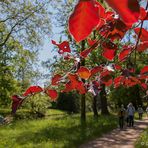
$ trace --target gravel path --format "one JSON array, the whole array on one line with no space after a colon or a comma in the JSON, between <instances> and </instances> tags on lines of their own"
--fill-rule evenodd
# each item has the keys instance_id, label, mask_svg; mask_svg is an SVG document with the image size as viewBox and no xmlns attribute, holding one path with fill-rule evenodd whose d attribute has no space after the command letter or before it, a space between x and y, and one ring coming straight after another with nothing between
<instances>
[{"instance_id":1,"label":"gravel path","mask_svg":"<svg viewBox=\"0 0 148 148\"><path fill-rule=\"evenodd\" d=\"M143 130L148 127L148 119L144 119L140 121L136 119L134 127L130 127L124 128L123 130L117 129L115 129L109 133L108 133L104 135L100 138L98 138L94 140L84 144L79 147L82 148L134 148L134 144L137 139L140 135Z\"/></svg>"}]
</instances>

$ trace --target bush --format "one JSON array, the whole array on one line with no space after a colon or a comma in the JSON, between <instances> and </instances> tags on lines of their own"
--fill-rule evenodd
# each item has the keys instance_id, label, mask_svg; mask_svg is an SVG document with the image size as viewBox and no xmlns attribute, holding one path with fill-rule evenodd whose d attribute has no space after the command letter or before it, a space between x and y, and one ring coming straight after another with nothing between
<instances>
[{"instance_id":1,"label":"bush","mask_svg":"<svg viewBox=\"0 0 148 148\"><path fill-rule=\"evenodd\" d=\"M49 97L48 97L43 94L37 94L33 96L32 95L29 99L28 97L26 104L24 101L26 107L31 110L31 112L33 116L38 118L39 117L44 117L46 112L47 108L49 108L50 104L49 99Z\"/></svg>"}]
</instances>

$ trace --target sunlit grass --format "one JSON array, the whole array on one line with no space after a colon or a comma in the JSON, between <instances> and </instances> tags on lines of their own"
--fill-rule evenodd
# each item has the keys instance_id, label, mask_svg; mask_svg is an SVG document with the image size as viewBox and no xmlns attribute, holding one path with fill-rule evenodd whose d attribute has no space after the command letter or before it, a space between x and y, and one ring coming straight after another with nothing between
<instances>
[{"instance_id":1,"label":"sunlit grass","mask_svg":"<svg viewBox=\"0 0 148 148\"><path fill-rule=\"evenodd\" d=\"M138 148L148 148L148 127L141 135L136 143L135 147Z\"/></svg>"},{"instance_id":2,"label":"sunlit grass","mask_svg":"<svg viewBox=\"0 0 148 148\"><path fill-rule=\"evenodd\" d=\"M50 110L47 114L49 115L44 119L31 120L27 119L14 121L14 122L9 125L0 126L0 148L6 147L9 148L15 148L19 147L24 148L33 148L31 147L40 148L63 148L61 147L68 148L74 148L83 143L93 138L97 137L106 132L112 130L112 129L117 127L117 121L116 117L112 115L108 116L100 116L96 121L93 117L91 113L87 114L87 118L86 125L81 125L80 119L79 115L69 115L64 112L63 112L56 110ZM53 117L58 115L57 119Z\"/></svg>"}]
</instances>

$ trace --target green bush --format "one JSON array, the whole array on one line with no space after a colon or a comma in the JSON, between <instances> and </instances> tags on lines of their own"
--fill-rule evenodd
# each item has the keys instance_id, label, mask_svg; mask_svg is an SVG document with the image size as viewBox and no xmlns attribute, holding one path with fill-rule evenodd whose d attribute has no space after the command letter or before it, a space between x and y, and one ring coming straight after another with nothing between
<instances>
[{"instance_id":1,"label":"green bush","mask_svg":"<svg viewBox=\"0 0 148 148\"><path fill-rule=\"evenodd\" d=\"M32 110L31 111L32 116L37 117L44 117L47 110L48 107L49 109L50 104L49 97L48 97L43 94L36 94L36 95L29 97L25 103L24 101L24 107L30 109L28 110Z\"/></svg>"}]
</instances>

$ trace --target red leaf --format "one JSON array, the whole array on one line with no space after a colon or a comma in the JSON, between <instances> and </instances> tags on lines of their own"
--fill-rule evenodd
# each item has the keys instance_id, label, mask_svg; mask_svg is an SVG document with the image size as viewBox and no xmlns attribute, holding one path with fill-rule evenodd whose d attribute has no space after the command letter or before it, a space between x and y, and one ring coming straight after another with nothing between
<instances>
[{"instance_id":1,"label":"red leaf","mask_svg":"<svg viewBox=\"0 0 148 148\"><path fill-rule=\"evenodd\" d=\"M148 41L148 31L146 29L142 28L141 33L140 39L142 42L147 41ZM135 28L134 30L137 35L139 35L140 29L141 28Z\"/></svg>"},{"instance_id":2,"label":"red leaf","mask_svg":"<svg viewBox=\"0 0 148 148\"><path fill-rule=\"evenodd\" d=\"M77 90L80 94L85 94L86 92L86 88L84 86L83 82L78 80L78 78L76 74L69 74L68 76L70 80L67 84L66 82L65 89L64 88L63 92L68 92L73 90Z\"/></svg>"},{"instance_id":3,"label":"red leaf","mask_svg":"<svg viewBox=\"0 0 148 148\"><path fill-rule=\"evenodd\" d=\"M132 87L136 85L141 83L136 77L130 76L131 77L127 77L124 82L124 86L125 85L129 87Z\"/></svg>"},{"instance_id":4,"label":"red leaf","mask_svg":"<svg viewBox=\"0 0 148 148\"><path fill-rule=\"evenodd\" d=\"M142 52L146 50L147 48L148 50L148 41L143 41L145 42L142 42L138 45L137 50L137 51Z\"/></svg>"},{"instance_id":5,"label":"red leaf","mask_svg":"<svg viewBox=\"0 0 148 148\"><path fill-rule=\"evenodd\" d=\"M44 90L39 86L30 86L25 92L23 95L23 96L27 96L32 94L42 92Z\"/></svg>"},{"instance_id":6,"label":"red leaf","mask_svg":"<svg viewBox=\"0 0 148 148\"><path fill-rule=\"evenodd\" d=\"M84 58L86 58L90 52L96 48L99 44L99 41L96 41L90 48L86 49L80 53L80 56Z\"/></svg>"},{"instance_id":7,"label":"red leaf","mask_svg":"<svg viewBox=\"0 0 148 148\"><path fill-rule=\"evenodd\" d=\"M87 40L89 46L90 46L94 45L97 41L98 40L93 40L89 38Z\"/></svg>"},{"instance_id":8,"label":"red leaf","mask_svg":"<svg viewBox=\"0 0 148 148\"><path fill-rule=\"evenodd\" d=\"M13 102L12 103L12 113L15 114L17 110L21 105L23 101L23 99L17 95L13 95L12 98Z\"/></svg>"},{"instance_id":9,"label":"red leaf","mask_svg":"<svg viewBox=\"0 0 148 148\"><path fill-rule=\"evenodd\" d=\"M65 89L61 91L64 92L69 92L73 90L74 89L75 89L74 85L73 87L72 84L73 83L69 82L65 84Z\"/></svg>"},{"instance_id":10,"label":"red leaf","mask_svg":"<svg viewBox=\"0 0 148 148\"><path fill-rule=\"evenodd\" d=\"M70 73L69 72L68 77L71 82L78 82L78 76L76 74L72 74Z\"/></svg>"},{"instance_id":11,"label":"red leaf","mask_svg":"<svg viewBox=\"0 0 148 148\"><path fill-rule=\"evenodd\" d=\"M143 89L147 90L148 88L146 84L144 83L142 83L141 86Z\"/></svg>"},{"instance_id":12,"label":"red leaf","mask_svg":"<svg viewBox=\"0 0 148 148\"><path fill-rule=\"evenodd\" d=\"M119 19L115 19L106 26L108 27L109 25L110 30L109 28L109 33L107 37L108 39L109 37L112 41L116 39L117 40L118 39L122 39L124 36L126 32L129 28L124 24L124 22Z\"/></svg>"},{"instance_id":13,"label":"red leaf","mask_svg":"<svg viewBox=\"0 0 148 148\"><path fill-rule=\"evenodd\" d=\"M105 49L102 54L102 56L106 58L107 60L112 61L114 59L116 51L115 50Z\"/></svg>"},{"instance_id":14,"label":"red leaf","mask_svg":"<svg viewBox=\"0 0 148 148\"><path fill-rule=\"evenodd\" d=\"M142 7L140 7L140 14L139 19L142 20L148 20L148 14L146 10Z\"/></svg>"},{"instance_id":15,"label":"red leaf","mask_svg":"<svg viewBox=\"0 0 148 148\"><path fill-rule=\"evenodd\" d=\"M145 80L148 79L148 76L146 75L140 75L139 79L141 80Z\"/></svg>"},{"instance_id":16,"label":"red leaf","mask_svg":"<svg viewBox=\"0 0 148 148\"><path fill-rule=\"evenodd\" d=\"M93 49L91 48L92 49L89 48L87 49L86 49L80 53L80 56L84 58L86 58L88 55Z\"/></svg>"},{"instance_id":17,"label":"red leaf","mask_svg":"<svg viewBox=\"0 0 148 148\"><path fill-rule=\"evenodd\" d=\"M138 78L131 76L130 75L130 79L135 82L137 83L135 84L140 84L141 83L138 79Z\"/></svg>"},{"instance_id":18,"label":"red leaf","mask_svg":"<svg viewBox=\"0 0 148 148\"><path fill-rule=\"evenodd\" d=\"M131 50L132 49L127 47L127 49L125 46L124 48L120 53L118 57L119 61L121 61L125 60L126 57L130 54Z\"/></svg>"},{"instance_id":19,"label":"red leaf","mask_svg":"<svg viewBox=\"0 0 148 148\"><path fill-rule=\"evenodd\" d=\"M51 84L54 85L58 85L58 83L60 80L62 76L58 74L54 75L54 76L51 81L52 81Z\"/></svg>"},{"instance_id":20,"label":"red leaf","mask_svg":"<svg viewBox=\"0 0 148 148\"><path fill-rule=\"evenodd\" d=\"M119 76L115 78L114 81L114 87L116 88L120 86L123 82L124 80L124 76Z\"/></svg>"},{"instance_id":21,"label":"red leaf","mask_svg":"<svg viewBox=\"0 0 148 148\"><path fill-rule=\"evenodd\" d=\"M103 19L105 19L106 15L106 12L104 11L106 11L104 7L98 2L94 0L95 6L96 9L99 14L99 17Z\"/></svg>"},{"instance_id":22,"label":"red leaf","mask_svg":"<svg viewBox=\"0 0 148 148\"><path fill-rule=\"evenodd\" d=\"M86 88L84 86L83 82L81 81L80 80L76 87L76 90L79 91L79 94L85 94L86 92Z\"/></svg>"},{"instance_id":23,"label":"red leaf","mask_svg":"<svg viewBox=\"0 0 148 148\"><path fill-rule=\"evenodd\" d=\"M106 84L104 85L108 87L112 85L113 81L114 80L110 79L109 80L105 82L105 81L102 83Z\"/></svg>"},{"instance_id":24,"label":"red leaf","mask_svg":"<svg viewBox=\"0 0 148 148\"><path fill-rule=\"evenodd\" d=\"M97 66L91 69L91 76L95 75L97 73L102 71L102 67L101 66Z\"/></svg>"},{"instance_id":25,"label":"red leaf","mask_svg":"<svg viewBox=\"0 0 148 148\"><path fill-rule=\"evenodd\" d=\"M52 44L56 45L56 47L57 45L59 49L58 53L61 54L63 54L65 52L69 52L70 54L71 50L69 44L69 42L67 41L63 41L63 42L58 44L53 40L52 39Z\"/></svg>"},{"instance_id":26,"label":"red leaf","mask_svg":"<svg viewBox=\"0 0 148 148\"><path fill-rule=\"evenodd\" d=\"M115 70L121 70L123 68L119 65L115 64L113 66Z\"/></svg>"},{"instance_id":27,"label":"red leaf","mask_svg":"<svg viewBox=\"0 0 148 148\"><path fill-rule=\"evenodd\" d=\"M109 5L111 7L117 12L126 25L131 27L133 24L134 23L138 21L139 16L140 12L140 8L139 4L137 0L119 0L121 1L117 0L106 0L106 1Z\"/></svg>"},{"instance_id":28,"label":"red leaf","mask_svg":"<svg viewBox=\"0 0 148 148\"><path fill-rule=\"evenodd\" d=\"M88 71L90 70L85 67L81 66L78 70L77 72L79 76L83 79L88 79L90 77L91 73L92 72Z\"/></svg>"},{"instance_id":29,"label":"red leaf","mask_svg":"<svg viewBox=\"0 0 148 148\"><path fill-rule=\"evenodd\" d=\"M144 66L141 70L140 74L143 74L148 73L148 66Z\"/></svg>"},{"instance_id":30,"label":"red leaf","mask_svg":"<svg viewBox=\"0 0 148 148\"><path fill-rule=\"evenodd\" d=\"M46 90L47 95L51 98L52 101L55 101L57 99L58 95L57 91L52 89L47 89L49 90Z\"/></svg>"},{"instance_id":31,"label":"red leaf","mask_svg":"<svg viewBox=\"0 0 148 148\"><path fill-rule=\"evenodd\" d=\"M131 82L132 81L128 78L125 78L124 83L125 86L129 86Z\"/></svg>"},{"instance_id":32,"label":"red leaf","mask_svg":"<svg viewBox=\"0 0 148 148\"><path fill-rule=\"evenodd\" d=\"M101 72L100 77L102 80L102 78L107 76L111 74L111 71L106 70L102 72Z\"/></svg>"},{"instance_id":33,"label":"red leaf","mask_svg":"<svg viewBox=\"0 0 148 148\"><path fill-rule=\"evenodd\" d=\"M74 10L72 14L69 19L69 30L70 32L73 36L76 41L79 42L85 39L93 30L98 24L100 20L99 17L98 11L95 6L94 0L89 0L85 1L83 0L79 0L78 4L76 5Z\"/></svg>"}]
</instances>

